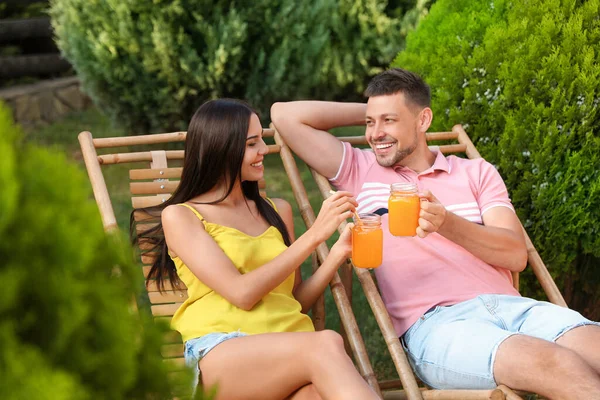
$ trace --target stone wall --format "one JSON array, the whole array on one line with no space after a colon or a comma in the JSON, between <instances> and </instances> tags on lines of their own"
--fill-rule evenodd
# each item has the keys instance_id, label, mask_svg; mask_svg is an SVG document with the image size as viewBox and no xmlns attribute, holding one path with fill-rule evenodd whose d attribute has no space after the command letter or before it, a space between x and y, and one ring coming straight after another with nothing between
<instances>
[{"instance_id":1,"label":"stone wall","mask_svg":"<svg viewBox=\"0 0 600 400\"><path fill-rule=\"evenodd\" d=\"M34 84L18 86L0 90L0 100L5 102L12 109L15 121L25 126L48 123L52 122L64 115L74 111L82 110L91 105L91 101L85 94L80 91L80 83L77 77L68 77L42 81Z\"/></svg>"}]
</instances>

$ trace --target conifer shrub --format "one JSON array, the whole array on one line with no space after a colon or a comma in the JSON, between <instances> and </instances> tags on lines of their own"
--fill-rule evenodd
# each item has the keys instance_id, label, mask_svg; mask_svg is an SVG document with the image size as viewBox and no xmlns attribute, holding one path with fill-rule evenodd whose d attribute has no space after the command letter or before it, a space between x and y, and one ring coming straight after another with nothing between
<instances>
[{"instance_id":1,"label":"conifer shrub","mask_svg":"<svg viewBox=\"0 0 600 400\"><path fill-rule=\"evenodd\" d=\"M94 399L171 399L171 385L160 352L163 331L153 324L150 319L133 308L131 302L143 286L139 269L134 264L131 248L126 239L118 235L105 235L85 174L63 156L22 142L19 130L11 121L9 109L0 104L0 214L0 396L4 400L37 399L41 400Z\"/></svg>"},{"instance_id":2,"label":"conifer shrub","mask_svg":"<svg viewBox=\"0 0 600 400\"><path fill-rule=\"evenodd\" d=\"M429 16L407 38L406 49L398 54L392 65L419 72L432 87L434 119L432 130L445 130L457 123L463 124L484 158L495 164L504 178L519 216L537 249L562 289L568 304L594 319L600 319L600 167L600 53L598 49L600 37L599 1L535 0L440 0L431 8ZM537 287L527 285L524 292L531 295ZM532 276L530 271L524 274L526 285Z\"/></svg>"},{"instance_id":3,"label":"conifer shrub","mask_svg":"<svg viewBox=\"0 0 600 400\"><path fill-rule=\"evenodd\" d=\"M248 2L234 2L222 0L123 1L51 0L51 13L59 47L72 64L94 102L129 129L142 131L181 128L198 105L210 98L221 97L243 98L259 109L266 111L274 101L307 97L328 99L360 95L366 79L386 65L402 46L404 34L401 30L401 19L390 17L396 9L416 2L404 1L393 7L387 7L387 2L378 0L325 0L305 2L293 0L259 0ZM420 4L418 15L411 15L411 23L418 19L425 7Z\"/></svg>"}]
</instances>

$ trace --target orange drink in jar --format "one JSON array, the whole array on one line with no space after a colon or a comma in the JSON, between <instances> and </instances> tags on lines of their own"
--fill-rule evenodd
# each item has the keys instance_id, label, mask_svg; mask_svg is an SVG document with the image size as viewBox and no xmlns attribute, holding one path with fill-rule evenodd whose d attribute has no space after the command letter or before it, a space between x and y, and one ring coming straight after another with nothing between
<instances>
[{"instance_id":1,"label":"orange drink in jar","mask_svg":"<svg viewBox=\"0 0 600 400\"><path fill-rule=\"evenodd\" d=\"M381 227L381 218L379 215L370 213L359 214L359 220L355 220L355 225L352 230L352 261L354 265L359 268L375 268L381 265L382 261L383 245L383 233Z\"/></svg>"},{"instance_id":2,"label":"orange drink in jar","mask_svg":"<svg viewBox=\"0 0 600 400\"><path fill-rule=\"evenodd\" d=\"M417 186L412 183L396 183L391 185L391 193L388 201L389 227L390 233L395 236L415 236L420 212L420 199L418 195Z\"/></svg>"}]
</instances>

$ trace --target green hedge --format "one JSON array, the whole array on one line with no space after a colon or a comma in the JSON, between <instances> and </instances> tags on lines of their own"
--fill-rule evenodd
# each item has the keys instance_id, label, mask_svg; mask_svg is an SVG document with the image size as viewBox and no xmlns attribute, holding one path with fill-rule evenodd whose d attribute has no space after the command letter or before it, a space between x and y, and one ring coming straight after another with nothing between
<instances>
[{"instance_id":1,"label":"green hedge","mask_svg":"<svg viewBox=\"0 0 600 400\"><path fill-rule=\"evenodd\" d=\"M12 1L6 1L0 2L0 19L7 19L30 18L38 17L47 15L48 0L42 0L38 1L32 0L20 1L14 0Z\"/></svg>"},{"instance_id":2,"label":"green hedge","mask_svg":"<svg viewBox=\"0 0 600 400\"><path fill-rule=\"evenodd\" d=\"M385 0L325 0L306 2L291 0L259 0L248 2L193 0L152 1L142 0L111 0L92 2L85 0L52 0L50 11L59 46L82 80L85 89L99 106L130 130L160 130L182 128L195 108L206 99L225 96L243 98L262 110L268 110L273 101L309 97L327 99L360 95L367 77L377 72L401 49L405 33L401 31L401 19L389 16L409 5L417 4L416 11L412 11L406 24L413 25L426 10L427 1L404 1L388 6Z\"/></svg>"},{"instance_id":3,"label":"green hedge","mask_svg":"<svg viewBox=\"0 0 600 400\"><path fill-rule=\"evenodd\" d=\"M521 0L508 1L440 0L430 9L430 14L407 39L406 50L398 54L392 65L420 72L432 87L434 118L433 130L444 130L456 123L463 123L482 155L496 165L505 179L519 216L551 272L558 280L570 305L596 319L600 319L600 171L600 75L598 46L600 37L599 1ZM524 292L531 295L537 288L529 285ZM524 273L527 283L532 276Z\"/></svg>"},{"instance_id":4,"label":"green hedge","mask_svg":"<svg viewBox=\"0 0 600 400\"><path fill-rule=\"evenodd\" d=\"M34 146L23 144L19 130L11 121L9 110L0 104L0 219L0 397L4 400L41 399L172 399L165 369L160 354L160 344L164 330L156 329L150 318L131 310L131 301L142 289L141 274L134 264L130 245L121 236L105 234L85 176L76 166L67 162L65 157Z\"/></svg>"}]
</instances>

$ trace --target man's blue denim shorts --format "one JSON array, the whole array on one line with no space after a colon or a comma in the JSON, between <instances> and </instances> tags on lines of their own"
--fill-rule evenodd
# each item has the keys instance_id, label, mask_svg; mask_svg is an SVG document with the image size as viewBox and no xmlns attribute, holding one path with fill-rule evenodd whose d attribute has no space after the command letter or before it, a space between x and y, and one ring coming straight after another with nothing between
<instances>
[{"instance_id":1,"label":"man's blue denim shorts","mask_svg":"<svg viewBox=\"0 0 600 400\"><path fill-rule=\"evenodd\" d=\"M196 377L197 376L199 381L200 379L199 361L209 352L219 344L227 340L239 337L247 336L247 334L239 331L233 331L235 332L223 333L211 333L197 338L191 339L185 342L184 351L184 356L186 364L189 367L194 368ZM196 381L194 386L201 382Z\"/></svg>"},{"instance_id":2,"label":"man's blue denim shorts","mask_svg":"<svg viewBox=\"0 0 600 400\"><path fill-rule=\"evenodd\" d=\"M504 340L515 334L523 334L554 342L569 330L584 325L600 325L585 318L577 312L554 304L517 296L501 295L481 295L473 299L450 306L438 306L425 313L400 339L416 373L425 384L435 389L491 389L497 386L492 372L497 349Z\"/></svg>"}]
</instances>

